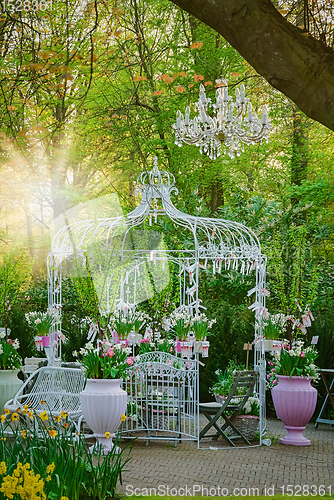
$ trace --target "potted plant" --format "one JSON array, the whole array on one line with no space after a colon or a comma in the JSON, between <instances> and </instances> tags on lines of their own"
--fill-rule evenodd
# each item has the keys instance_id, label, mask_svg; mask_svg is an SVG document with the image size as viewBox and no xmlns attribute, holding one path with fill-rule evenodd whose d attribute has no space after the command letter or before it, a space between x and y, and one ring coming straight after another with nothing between
<instances>
[{"instance_id":1,"label":"potted plant","mask_svg":"<svg viewBox=\"0 0 334 500\"><path fill-rule=\"evenodd\" d=\"M216 321L216 319L209 320L203 312L197 316L194 316L191 321L191 328L195 335L194 352L203 353L203 346L208 349L209 345L206 339L209 330Z\"/></svg>"},{"instance_id":2,"label":"potted plant","mask_svg":"<svg viewBox=\"0 0 334 500\"><path fill-rule=\"evenodd\" d=\"M121 341L125 343L127 340L130 333L134 327L134 320L133 313L128 309L126 310L120 310L114 313L110 318L111 325L114 329L116 333L116 337L113 339L117 342Z\"/></svg>"},{"instance_id":3,"label":"potted plant","mask_svg":"<svg viewBox=\"0 0 334 500\"><path fill-rule=\"evenodd\" d=\"M88 425L93 431L99 445L102 446L102 452L106 454L111 451L113 445L112 440L122 420L124 420L127 407L127 393L120 387L125 374L125 370L134 363L134 358L129 356L131 349L121 344L116 344L111 348L105 352L102 346L102 342L99 338L95 345L92 343L87 343L85 348L80 349L79 353L74 352L73 355L78 357L86 376L86 386L80 396L83 416ZM92 453L97 451L96 445L89 448Z\"/></svg>"},{"instance_id":4,"label":"potted plant","mask_svg":"<svg viewBox=\"0 0 334 500\"><path fill-rule=\"evenodd\" d=\"M317 400L317 391L310 383L319 379L319 371L314 362L319 355L313 346L305 347L303 340L294 340L290 348L290 343L284 344L268 378L279 380L277 384L272 379L272 397L274 406L277 414L284 424L288 432L286 436L280 439L280 443L301 446L306 446L311 444L310 440L303 436L304 429L314 412Z\"/></svg>"},{"instance_id":5,"label":"potted plant","mask_svg":"<svg viewBox=\"0 0 334 500\"><path fill-rule=\"evenodd\" d=\"M26 322L32 327L36 333L35 344L37 349L39 350L43 347L50 347L50 338L49 334L50 328L56 324L60 320L60 316L58 312L49 309L45 312L34 311L25 314Z\"/></svg>"},{"instance_id":6,"label":"potted plant","mask_svg":"<svg viewBox=\"0 0 334 500\"><path fill-rule=\"evenodd\" d=\"M166 331L171 331L176 338L176 352L182 354L182 356L187 356L191 355L192 349L192 344L188 340L189 333L191 326L192 317L188 313L185 308L181 310L176 309L172 312L168 319L164 319L164 327Z\"/></svg>"},{"instance_id":7,"label":"potted plant","mask_svg":"<svg viewBox=\"0 0 334 500\"><path fill-rule=\"evenodd\" d=\"M259 417L260 407L260 401L258 397L254 395L249 397L243 409L243 414L236 417L234 424L247 439L252 440L254 439L257 432L258 432L260 419ZM233 398L231 402L233 405Z\"/></svg>"},{"instance_id":8,"label":"potted plant","mask_svg":"<svg viewBox=\"0 0 334 500\"><path fill-rule=\"evenodd\" d=\"M18 339L12 340L7 337L11 330L7 329L7 335L5 328L1 328L0 331L0 412L3 413L4 408L4 404L14 396L22 384L22 381L19 380L17 376L22 366L22 359L17 351L20 346Z\"/></svg>"},{"instance_id":9,"label":"potted plant","mask_svg":"<svg viewBox=\"0 0 334 500\"><path fill-rule=\"evenodd\" d=\"M262 324L262 331L264 339L264 351L274 351L274 344L279 346L279 340L281 336L286 330L286 319L285 315L281 313L273 314L267 312L263 315Z\"/></svg>"}]
</instances>

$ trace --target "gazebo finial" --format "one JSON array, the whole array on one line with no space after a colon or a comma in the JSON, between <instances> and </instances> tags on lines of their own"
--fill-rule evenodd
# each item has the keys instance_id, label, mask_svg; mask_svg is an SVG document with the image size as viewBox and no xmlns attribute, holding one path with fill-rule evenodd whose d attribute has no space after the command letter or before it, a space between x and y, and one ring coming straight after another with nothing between
<instances>
[{"instance_id":1,"label":"gazebo finial","mask_svg":"<svg viewBox=\"0 0 334 500\"><path fill-rule=\"evenodd\" d=\"M156 155L154 158L154 163L153 174L155 177L159 175L158 163L158 159Z\"/></svg>"}]
</instances>

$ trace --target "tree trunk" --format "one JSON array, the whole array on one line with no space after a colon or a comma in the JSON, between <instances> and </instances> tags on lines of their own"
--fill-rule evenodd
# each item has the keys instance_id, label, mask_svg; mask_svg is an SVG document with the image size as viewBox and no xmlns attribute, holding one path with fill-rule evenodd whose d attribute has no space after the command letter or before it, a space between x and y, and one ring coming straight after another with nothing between
<instances>
[{"instance_id":1,"label":"tree trunk","mask_svg":"<svg viewBox=\"0 0 334 500\"><path fill-rule=\"evenodd\" d=\"M217 208L224 205L224 190L222 182L222 180L216 180L211 186L211 196L210 203L211 213L213 214L216 212Z\"/></svg>"},{"instance_id":2,"label":"tree trunk","mask_svg":"<svg viewBox=\"0 0 334 500\"><path fill-rule=\"evenodd\" d=\"M302 117L298 109L294 107L293 112L293 135L292 146L291 169L291 185L301 186L302 182L307 179L307 170L309 149L308 144L308 132L304 117ZM298 205L301 196L294 194L292 198L292 205Z\"/></svg>"},{"instance_id":3,"label":"tree trunk","mask_svg":"<svg viewBox=\"0 0 334 500\"><path fill-rule=\"evenodd\" d=\"M315 120L334 130L334 50L328 47L321 41L314 38L303 30L292 25L278 12L270 0L170 0L175 4L211 27L224 37L270 84L291 99L306 115Z\"/></svg>"}]
</instances>

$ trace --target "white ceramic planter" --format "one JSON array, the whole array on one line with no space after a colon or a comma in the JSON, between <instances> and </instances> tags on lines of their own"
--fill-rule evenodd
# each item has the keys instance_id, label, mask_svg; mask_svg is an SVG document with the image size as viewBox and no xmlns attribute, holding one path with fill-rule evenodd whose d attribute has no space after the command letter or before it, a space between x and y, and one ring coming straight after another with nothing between
<instances>
[{"instance_id":1,"label":"white ceramic planter","mask_svg":"<svg viewBox=\"0 0 334 500\"><path fill-rule=\"evenodd\" d=\"M20 370L16 369L17 370L0 370L0 413L2 414L4 410L4 406L6 402L12 399L23 383L17 376Z\"/></svg>"},{"instance_id":2,"label":"white ceramic planter","mask_svg":"<svg viewBox=\"0 0 334 500\"><path fill-rule=\"evenodd\" d=\"M113 445L112 438L115 437L116 432L121 422L121 415L126 413L127 407L127 393L120 386L122 379L87 379L86 387L80 395L82 412L85 420L97 439L97 443L102 444L102 451L105 455L112 450ZM96 445L90 448L90 452L93 453L97 451ZM110 432L110 438L106 438L105 433Z\"/></svg>"}]
</instances>

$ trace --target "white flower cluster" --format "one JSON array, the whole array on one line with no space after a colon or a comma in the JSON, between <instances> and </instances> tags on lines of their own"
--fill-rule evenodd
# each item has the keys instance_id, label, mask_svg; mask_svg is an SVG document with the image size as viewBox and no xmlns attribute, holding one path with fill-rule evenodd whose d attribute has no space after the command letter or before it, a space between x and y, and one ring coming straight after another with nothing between
<instances>
[{"instance_id":1,"label":"white flower cluster","mask_svg":"<svg viewBox=\"0 0 334 500\"><path fill-rule=\"evenodd\" d=\"M204 313L202 313L198 315L193 317L191 321L191 326L193 326L195 322L198 323L202 323L207 324L207 328L211 328L214 323L216 323L216 319L209 320Z\"/></svg>"},{"instance_id":2,"label":"white flower cluster","mask_svg":"<svg viewBox=\"0 0 334 500\"><path fill-rule=\"evenodd\" d=\"M274 315L270 314L268 311L264 313L263 318L263 322L262 324L264 328L270 324L279 329L282 331L286 331L286 323L289 318L282 313L278 313Z\"/></svg>"},{"instance_id":3,"label":"white flower cluster","mask_svg":"<svg viewBox=\"0 0 334 500\"><path fill-rule=\"evenodd\" d=\"M5 338L6 334L6 333L4 328L1 332L0 330L0 339Z\"/></svg>"},{"instance_id":4,"label":"white flower cluster","mask_svg":"<svg viewBox=\"0 0 334 500\"><path fill-rule=\"evenodd\" d=\"M15 339L12 344L13 349L17 350L18 348L19 350L20 344L18 339L17 339Z\"/></svg>"},{"instance_id":5,"label":"white flower cluster","mask_svg":"<svg viewBox=\"0 0 334 500\"><path fill-rule=\"evenodd\" d=\"M247 401L242 411L245 414L257 414L259 413L260 405L260 399L254 396L250 396Z\"/></svg>"},{"instance_id":6,"label":"white flower cluster","mask_svg":"<svg viewBox=\"0 0 334 500\"><path fill-rule=\"evenodd\" d=\"M172 345L174 341L171 339L166 339L160 338L156 341L158 345L161 345L165 343ZM153 344L154 346L154 343Z\"/></svg>"}]
</instances>

